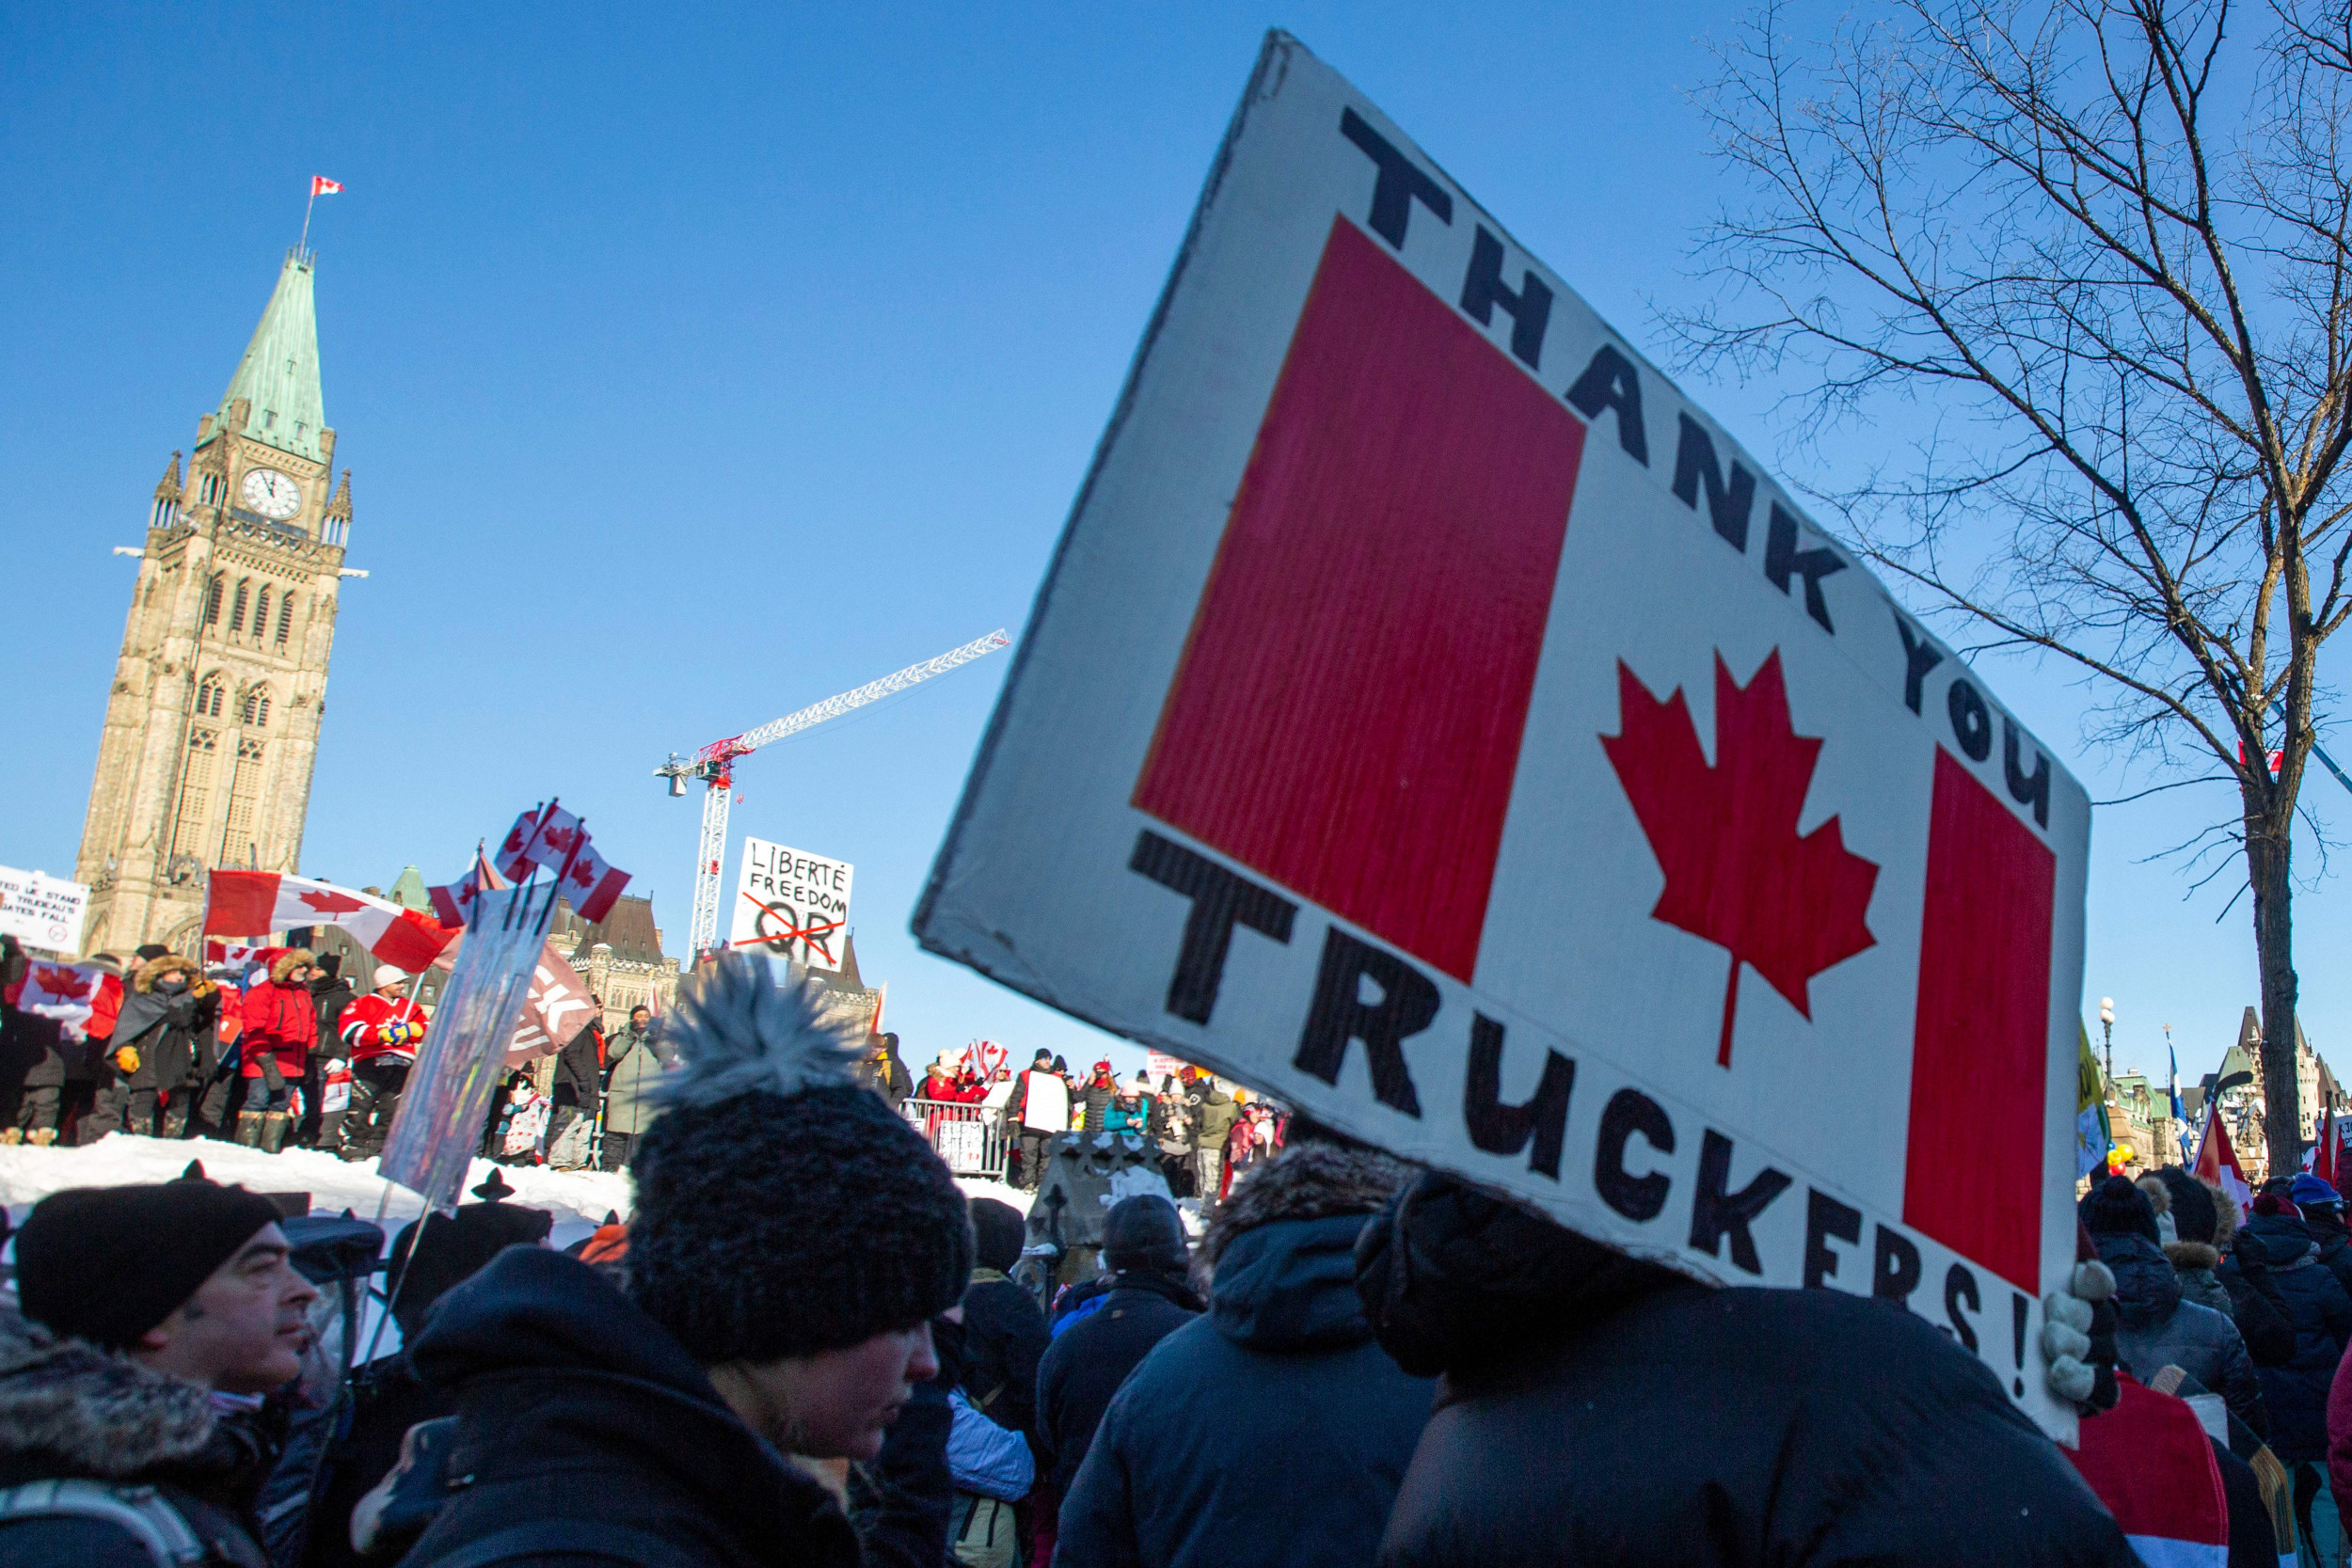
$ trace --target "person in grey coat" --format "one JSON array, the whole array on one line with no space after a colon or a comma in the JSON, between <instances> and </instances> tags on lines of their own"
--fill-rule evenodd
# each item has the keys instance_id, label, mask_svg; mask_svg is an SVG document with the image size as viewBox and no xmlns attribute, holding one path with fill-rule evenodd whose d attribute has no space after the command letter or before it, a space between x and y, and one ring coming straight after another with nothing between
<instances>
[{"instance_id":1,"label":"person in grey coat","mask_svg":"<svg viewBox=\"0 0 2352 1568\"><path fill-rule=\"evenodd\" d=\"M636 1143L659 1108L645 1094L676 1061L676 1051L652 1027L650 1010L642 1006L632 1008L628 1026L608 1042L608 1078L605 1094L601 1166L607 1170L618 1170L629 1164Z\"/></svg>"},{"instance_id":2,"label":"person in grey coat","mask_svg":"<svg viewBox=\"0 0 2352 1568\"><path fill-rule=\"evenodd\" d=\"M2231 1413L2258 1436L2268 1436L2268 1423L2257 1370L2232 1319L2225 1313L2186 1301L2173 1263L2159 1247L2157 1220L2147 1194L2125 1177L2110 1176L2090 1192L2077 1207L2080 1219L2117 1282L2117 1356L2142 1383L2153 1380L2166 1366L2178 1366L2207 1391L2222 1394Z\"/></svg>"}]
</instances>

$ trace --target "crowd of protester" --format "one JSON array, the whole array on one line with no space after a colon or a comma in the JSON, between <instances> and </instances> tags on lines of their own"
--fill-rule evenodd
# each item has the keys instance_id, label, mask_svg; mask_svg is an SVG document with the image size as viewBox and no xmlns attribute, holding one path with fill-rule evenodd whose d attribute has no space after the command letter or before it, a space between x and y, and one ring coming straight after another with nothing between
<instances>
[{"instance_id":1,"label":"crowd of protester","mask_svg":"<svg viewBox=\"0 0 2352 1568\"><path fill-rule=\"evenodd\" d=\"M388 964L373 966L363 991L342 972L341 957L296 947L273 953L264 963L203 963L157 944L141 945L127 960L101 952L85 966L112 979L80 1027L16 1006L28 961L12 938L0 937L0 1144L92 1143L116 1131L168 1139L216 1137L271 1151L307 1147L360 1162L381 1153L419 1050L430 1030L430 1010L417 1002L418 975ZM551 1073L520 1070L506 1079L485 1130L483 1154L504 1163L620 1170L646 1119L644 1091L672 1058L642 1006L609 1037L600 1017L592 1018L555 1054Z\"/></svg>"},{"instance_id":2,"label":"crowd of protester","mask_svg":"<svg viewBox=\"0 0 2352 1568\"><path fill-rule=\"evenodd\" d=\"M0 1560L14 1564L457 1568L803 1563L925 1568L1221 1568L1232 1561L1462 1568L1527 1563L2125 1563L2176 1560L2117 1524L2120 1495L2186 1456L2229 1506L2219 1563L2341 1562L2332 1498L2352 1486L2352 1234L2335 1189L2309 1175L2267 1185L2249 1214L2179 1170L2100 1182L2079 1203L2082 1260L2050 1311L2033 1371L2082 1415L2079 1450L2051 1441L1980 1357L1900 1305L1833 1290L1717 1289L1602 1245L1527 1208L1298 1117L1236 1173L1202 1162L1198 1117L1247 1124L1214 1082L1066 1081L1047 1058L1009 1082L1015 1116L1064 1090L1069 1121L1151 1139L1170 1126L1213 1192L1197 1237L1170 1198L1136 1193L1106 1210L1098 1256L1040 1294L1021 1281L1031 1232L1018 1207L961 1193L880 1055L831 1031L817 990L777 982L763 960L728 956L688 979L675 1014L631 1047L673 1065L635 1085L634 1210L564 1249L495 1176L468 1202L384 1235L357 1219L282 1218L268 1198L205 1180L60 1193L35 1206L13 1239L15 1310L0 1309ZM623 1089L598 1071L600 1109Z\"/></svg>"}]
</instances>

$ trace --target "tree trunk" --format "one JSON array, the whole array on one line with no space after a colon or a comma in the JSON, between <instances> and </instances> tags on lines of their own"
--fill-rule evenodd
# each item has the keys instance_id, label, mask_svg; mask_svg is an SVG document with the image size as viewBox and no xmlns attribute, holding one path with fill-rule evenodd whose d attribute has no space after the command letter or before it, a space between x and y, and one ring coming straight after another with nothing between
<instances>
[{"instance_id":1,"label":"tree trunk","mask_svg":"<svg viewBox=\"0 0 2352 1568\"><path fill-rule=\"evenodd\" d=\"M2310 1128L2298 1093L2296 1045L2298 982L2293 960L2290 865L2292 812L2249 801L2246 846L2257 950L2263 1037L2260 1053L2260 1078L2265 1104L2265 1132L2271 1177L2296 1174Z\"/></svg>"}]
</instances>

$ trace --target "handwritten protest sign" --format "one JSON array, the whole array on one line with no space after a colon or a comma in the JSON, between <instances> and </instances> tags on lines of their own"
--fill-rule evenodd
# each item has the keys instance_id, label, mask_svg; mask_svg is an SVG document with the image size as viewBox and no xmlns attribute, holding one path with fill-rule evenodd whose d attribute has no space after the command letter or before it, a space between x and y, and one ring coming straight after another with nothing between
<instances>
[{"instance_id":1,"label":"handwritten protest sign","mask_svg":"<svg viewBox=\"0 0 2352 1568\"><path fill-rule=\"evenodd\" d=\"M1353 1134L1521 1196L1579 1231L1707 1279L1878 1294L1945 1328L2052 1431L2071 1430L2029 1348L2073 1253L2071 1135L2089 800L2054 754L1731 439L1345 80L1277 34L1248 88L1060 546L914 922L922 942L1082 1019L1268 1092Z\"/></svg>"},{"instance_id":2,"label":"handwritten protest sign","mask_svg":"<svg viewBox=\"0 0 2352 1568\"><path fill-rule=\"evenodd\" d=\"M79 948L90 890L87 885L55 878L37 870L24 871L0 865L0 932L11 936L26 947L56 953L73 953Z\"/></svg>"},{"instance_id":3,"label":"handwritten protest sign","mask_svg":"<svg viewBox=\"0 0 2352 1568\"><path fill-rule=\"evenodd\" d=\"M845 952L853 869L850 864L748 836L744 842L731 930L732 945L764 951L811 969L839 973Z\"/></svg>"}]
</instances>

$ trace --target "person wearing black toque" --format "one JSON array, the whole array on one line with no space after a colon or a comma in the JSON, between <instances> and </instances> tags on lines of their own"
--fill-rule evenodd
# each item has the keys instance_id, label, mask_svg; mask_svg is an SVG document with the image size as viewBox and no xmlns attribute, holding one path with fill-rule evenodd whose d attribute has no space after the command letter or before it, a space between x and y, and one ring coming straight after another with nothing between
<instances>
[{"instance_id":1,"label":"person wearing black toque","mask_svg":"<svg viewBox=\"0 0 2352 1568\"><path fill-rule=\"evenodd\" d=\"M1381 1568L1501 1568L1534 1563L1760 1565L1779 1562L2047 1565L2124 1568L2138 1561L2115 1521L2059 1450L2015 1405L1988 1368L1915 1313L1834 1289L1711 1288L1620 1253L1447 1175L1421 1174L1364 1229L1356 1248L1357 1285L1377 1340L1408 1374L1442 1374L1436 1406L1400 1488L1376 1560Z\"/></svg>"},{"instance_id":2,"label":"person wearing black toque","mask_svg":"<svg viewBox=\"0 0 2352 1568\"><path fill-rule=\"evenodd\" d=\"M11 1502L0 1508L0 1562L101 1568L150 1563L149 1536L184 1543L187 1562L262 1563L252 1502L277 1454L261 1399L297 1377L311 1334L306 1313L318 1291L293 1268L275 1204L257 1195L197 1179L158 1185L68 1190L41 1201L15 1237L20 1314L0 1312L0 1486Z\"/></svg>"},{"instance_id":3,"label":"person wearing black toque","mask_svg":"<svg viewBox=\"0 0 2352 1568\"><path fill-rule=\"evenodd\" d=\"M440 1299L408 1348L418 1376L455 1396L458 1426L450 1453L468 1477L402 1559L407 1568L600 1560L674 1568L781 1562L818 1568L943 1562L952 1492L946 1452L949 1410L931 1321L958 1306L971 1270L973 1243L962 1193L920 1134L854 1080L858 1034L835 1023L824 987L751 954L729 953L685 978L664 1033L682 1057L655 1092L665 1104L638 1142L625 1286L562 1252L513 1246ZM864 1544L832 1496L785 1454L871 1462L879 1512Z\"/></svg>"},{"instance_id":4,"label":"person wearing black toque","mask_svg":"<svg viewBox=\"0 0 2352 1568\"><path fill-rule=\"evenodd\" d=\"M1178 1212L1168 1198L1149 1194L1127 1196L1112 1207L1104 1222L1102 1259L1111 1272L1106 1290L1063 1322L1040 1365L1037 1400L1038 1445L1041 1450L1041 1478L1049 1477L1057 1497L1068 1493L1113 1395L1127 1376L1161 1340L1200 1314L1205 1303L1188 1287L1188 1247Z\"/></svg>"},{"instance_id":5,"label":"person wearing black toque","mask_svg":"<svg viewBox=\"0 0 2352 1568\"><path fill-rule=\"evenodd\" d=\"M356 1369L352 1378L353 1405L347 1432L331 1446L317 1482L303 1561L305 1568L355 1568L365 1560L353 1546L348 1527L354 1509L399 1460L404 1436L413 1425L456 1415L457 1402L448 1390L427 1386L413 1372L405 1351L395 1351ZM421 1335L429 1311L449 1291L469 1278L510 1246L540 1246L549 1232L553 1216L544 1211L492 1199L460 1205L449 1215L436 1213L404 1227L395 1237L383 1273L384 1289L391 1293L390 1312L405 1345ZM390 1538L378 1538L371 1554L389 1560Z\"/></svg>"}]
</instances>

